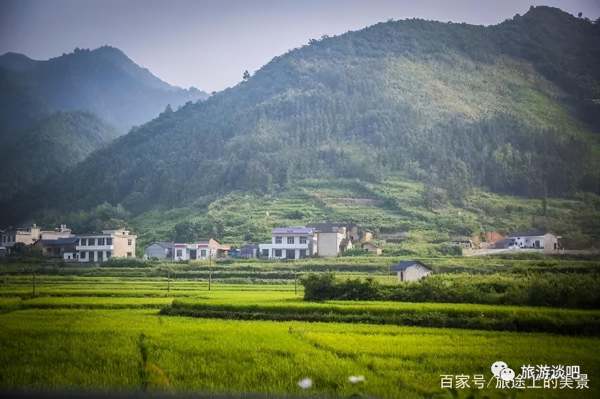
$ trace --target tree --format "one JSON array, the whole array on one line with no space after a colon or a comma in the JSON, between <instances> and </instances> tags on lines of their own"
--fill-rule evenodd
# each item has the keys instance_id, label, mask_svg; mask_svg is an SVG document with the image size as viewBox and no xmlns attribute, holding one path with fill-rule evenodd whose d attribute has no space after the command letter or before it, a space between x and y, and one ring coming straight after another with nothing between
<instances>
[{"instance_id":1,"label":"tree","mask_svg":"<svg viewBox=\"0 0 600 399\"><path fill-rule=\"evenodd\" d=\"M172 108L170 104L167 104L166 108L165 106L165 109L161 115L164 114L169 114L173 113L173 112Z\"/></svg>"},{"instance_id":2,"label":"tree","mask_svg":"<svg viewBox=\"0 0 600 399\"><path fill-rule=\"evenodd\" d=\"M245 81L249 80L250 76L249 72L247 71L249 70L245 70L243 74L243 80Z\"/></svg>"}]
</instances>

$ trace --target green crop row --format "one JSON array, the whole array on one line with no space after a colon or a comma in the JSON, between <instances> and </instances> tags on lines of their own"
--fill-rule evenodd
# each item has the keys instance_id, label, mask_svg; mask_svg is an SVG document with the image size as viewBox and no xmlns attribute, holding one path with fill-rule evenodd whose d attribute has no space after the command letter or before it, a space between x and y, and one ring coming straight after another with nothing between
<instances>
[{"instance_id":1,"label":"green crop row","mask_svg":"<svg viewBox=\"0 0 600 399\"><path fill-rule=\"evenodd\" d=\"M489 307L476 305L434 304L403 304L396 306L385 304L378 306L370 306L366 304L356 304L349 306L337 303L310 303L296 304L292 303L230 304L220 304L174 300L172 304L163 308L160 313L163 315L246 320L264 320L287 321L291 320L317 322L339 322L383 324L490 330L521 331L534 331L570 334L600 335L600 311L575 311L540 308Z\"/></svg>"}]
</instances>

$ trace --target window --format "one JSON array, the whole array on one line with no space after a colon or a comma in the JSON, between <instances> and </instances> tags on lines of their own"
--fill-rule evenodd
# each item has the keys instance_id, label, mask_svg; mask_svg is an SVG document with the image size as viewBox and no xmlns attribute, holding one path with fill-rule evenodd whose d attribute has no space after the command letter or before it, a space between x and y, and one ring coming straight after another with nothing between
<instances>
[{"instance_id":1,"label":"window","mask_svg":"<svg viewBox=\"0 0 600 399\"><path fill-rule=\"evenodd\" d=\"M97 258L98 262L102 262L103 260L103 251L98 251L97 254Z\"/></svg>"},{"instance_id":2,"label":"window","mask_svg":"<svg viewBox=\"0 0 600 399\"><path fill-rule=\"evenodd\" d=\"M111 258L112 254L112 252L110 251L106 251L106 258L107 260Z\"/></svg>"},{"instance_id":3,"label":"window","mask_svg":"<svg viewBox=\"0 0 600 399\"><path fill-rule=\"evenodd\" d=\"M97 245L95 244L96 240L95 238L92 238L88 239L88 245L90 246L92 246Z\"/></svg>"},{"instance_id":4,"label":"window","mask_svg":"<svg viewBox=\"0 0 600 399\"><path fill-rule=\"evenodd\" d=\"M269 256L269 250L267 249L263 249L262 252L262 256L267 257Z\"/></svg>"},{"instance_id":5,"label":"window","mask_svg":"<svg viewBox=\"0 0 600 399\"><path fill-rule=\"evenodd\" d=\"M82 246L86 246L87 244L87 239L83 238L82 237L80 245Z\"/></svg>"},{"instance_id":6,"label":"window","mask_svg":"<svg viewBox=\"0 0 600 399\"><path fill-rule=\"evenodd\" d=\"M293 236L291 237L287 237L287 244L294 244L294 238Z\"/></svg>"},{"instance_id":7,"label":"window","mask_svg":"<svg viewBox=\"0 0 600 399\"><path fill-rule=\"evenodd\" d=\"M282 255L282 250L280 249L275 249L274 252L274 256L277 257L281 257Z\"/></svg>"},{"instance_id":8,"label":"window","mask_svg":"<svg viewBox=\"0 0 600 399\"><path fill-rule=\"evenodd\" d=\"M112 245L112 238L110 237L108 238L106 238L106 245L110 245L108 246Z\"/></svg>"},{"instance_id":9,"label":"window","mask_svg":"<svg viewBox=\"0 0 600 399\"><path fill-rule=\"evenodd\" d=\"M98 244L99 246L104 245L105 239L103 238L98 238Z\"/></svg>"},{"instance_id":10,"label":"window","mask_svg":"<svg viewBox=\"0 0 600 399\"><path fill-rule=\"evenodd\" d=\"M132 244L132 239L128 239L128 246L131 246Z\"/></svg>"},{"instance_id":11,"label":"window","mask_svg":"<svg viewBox=\"0 0 600 399\"><path fill-rule=\"evenodd\" d=\"M306 258L306 249L301 249L299 252L299 258Z\"/></svg>"},{"instance_id":12,"label":"window","mask_svg":"<svg viewBox=\"0 0 600 399\"><path fill-rule=\"evenodd\" d=\"M178 257L182 257L182 249L177 249L176 252L176 256Z\"/></svg>"},{"instance_id":13,"label":"window","mask_svg":"<svg viewBox=\"0 0 600 399\"><path fill-rule=\"evenodd\" d=\"M282 244L282 237L280 236L276 236L275 239L275 244Z\"/></svg>"},{"instance_id":14,"label":"window","mask_svg":"<svg viewBox=\"0 0 600 399\"><path fill-rule=\"evenodd\" d=\"M127 258L132 257L132 252L127 252L127 257L129 257Z\"/></svg>"},{"instance_id":15,"label":"window","mask_svg":"<svg viewBox=\"0 0 600 399\"><path fill-rule=\"evenodd\" d=\"M299 239L299 243L302 244L306 244L307 242L307 237L305 236L301 236Z\"/></svg>"},{"instance_id":16,"label":"window","mask_svg":"<svg viewBox=\"0 0 600 399\"><path fill-rule=\"evenodd\" d=\"M200 256L203 258L204 258L208 255L206 253L207 251L205 250L201 250L200 252Z\"/></svg>"},{"instance_id":17,"label":"window","mask_svg":"<svg viewBox=\"0 0 600 399\"><path fill-rule=\"evenodd\" d=\"M86 253L85 251L81 251L80 254L80 259L86 259Z\"/></svg>"}]
</instances>

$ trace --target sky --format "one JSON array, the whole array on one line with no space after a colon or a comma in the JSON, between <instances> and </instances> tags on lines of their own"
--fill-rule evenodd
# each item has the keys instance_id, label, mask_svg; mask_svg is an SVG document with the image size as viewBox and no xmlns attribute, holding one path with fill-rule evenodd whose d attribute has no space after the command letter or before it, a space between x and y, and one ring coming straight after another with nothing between
<instances>
[{"instance_id":1,"label":"sky","mask_svg":"<svg viewBox=\"0 0 600 399\"><path fill-rule=\"evenodd\" d=\"M240 82L244 70L254 72L274 57L324 35L335 35L392 19L418 18L486 25L495 24L527 11L530 5L548 5L560 8L575 15L579 12L593 20L600 18L600 0L550 0L540 3L528 0L267 0L11 0L0 0L0 54L10 51L24 54L34 59L43 60L71 52L75 47L92 49L104 45L110 45L121 49L134 61L168 83L184 87L194 86L208 92L221 90Z\"/></svg>"}]
</instances>

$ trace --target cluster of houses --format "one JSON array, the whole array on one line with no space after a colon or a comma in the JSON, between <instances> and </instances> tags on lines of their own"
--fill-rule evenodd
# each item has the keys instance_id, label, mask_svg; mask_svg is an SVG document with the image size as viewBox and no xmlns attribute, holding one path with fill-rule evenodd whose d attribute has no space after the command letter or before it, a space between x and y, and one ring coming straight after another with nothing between
<instances>
[{"instance_id":1,"label":"cluster of houses","mask_svg":"<svg viewBox=\"0 0 600 399\"><path fill-rule=\"evenodd\" d=\"M59 258L66 262L99 263L106 261L112 258L135 258L136 244L136 235L123 228L104 230L100 233L86 234L74 234L65 224L53 230L44 230L34 224L26 228L11 228L4 230L0 230L0 256L16 253L21 248L31 248L37 250L44 256L52 258Z\"/></svg>"},{"instance_id":2,"label":"cluster of houses","mask_svg":"<svg viewBox=\"0 0 600 399\"><path fill-rule=\"evenodd\" d=\"M144 256L149 259L156 259L177 261L228 257L277 259L288 260L300 259L310 257L335 257L356 246L379 256L383 250L372 241L373 237L372 232L362 229L355 225L348 225L329 223L320 223L301 227L278 227L271 230L271 242L258 244L246 244L238 249L223 245L212 239L195 243L155 242L146 248Z\"/></svg>"},{"instance_id":3,"label":"cluster of houses","mask_svg":"<svg viewBox=\"0 0 600 399\"><path fill-rule=\"evenodd\" d=\"M192 243L154 242L144 249L144 258L174 261L205 260L219 259L227 257L290 260L312 257L335 257L350 249L357 248L380 256L382 249L373 240L373 233L352 224L320 223L299 227L279 227L272 229L270 243L246 244L238 248L232 248L211 238ZM47 257L61 259L66 262L101 263L113 258L135 258L137 236L123 228L104 230L100 233L84 234L75 234L64 224L53 230L44 230L34 224L26 228L11 228L0 231L0 256L18 253L19 248L32 248ZM561 250L560 237L544 230L532 230L513 233L505 236L496 232L487 232L478 242L468 237L454 239L452 243L465 249L481 248L490 251L523 250L533 250L549 253ZM396 274L399 281L414 281L433 273L428 266L418 261L402 261L389 269ZM390 242L401 241L406 238L401 234L395 233L389 237Z\"/></svg>"},{"instance_id":4,"label":"cluster of houses","mask_svg":"<svg viewBox=\"0 0 600 399\"><path fill-rule=\"evenodd\" d=\"M531 250L546 253L555 253L563 249L561 243L561 237L545 230L536 229L534 230L511 232L507 236L495 231L485 232L482 237L455 237L451 243L464 249L471 250L482 250L489 253L519 250Z\"/></svg>"}]
</instances>

